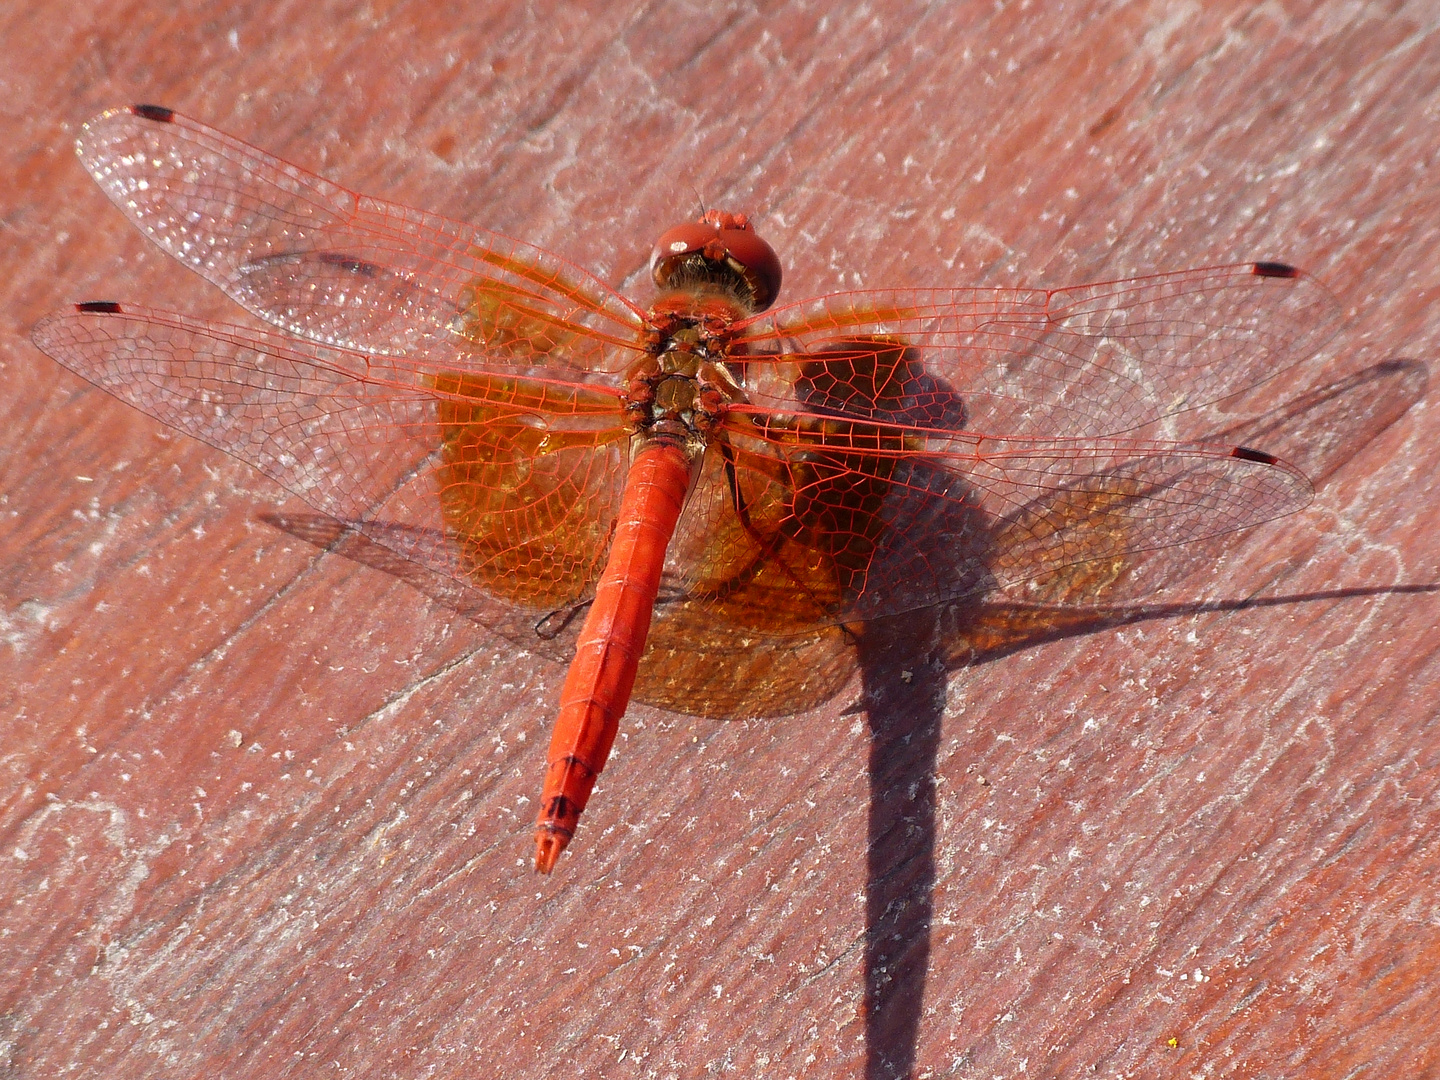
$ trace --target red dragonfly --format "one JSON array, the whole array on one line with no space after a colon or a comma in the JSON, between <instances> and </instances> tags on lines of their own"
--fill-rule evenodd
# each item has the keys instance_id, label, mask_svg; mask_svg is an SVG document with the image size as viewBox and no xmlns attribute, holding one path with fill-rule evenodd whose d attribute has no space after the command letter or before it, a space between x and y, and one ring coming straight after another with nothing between
<instances>
[{"instance_id":1,"label":"red dragonfly","mask_svg":"<svg viewBox=\"0 0 1440 1080\"><path fill-rule=\"evenodd\" d=\"M781 263L743 215L715 212L662 234L649 261L659 296L643 308L579 268L531 244L351 191L162 107L140 105L108 111L87 123L77 144L81 160L112 200L158 245L282 334L109 302L82 303L37 325L34 342L66 367L155 418L251 464L318 510L411 561L485 593L508 626L536 642L562 635L584 613L559 705L536 831L535 869L548 873L573 834L639 677L641 695L687 713L725 715L738 683L762 683L773 708L811 695L824 674L805 651L858 623L967 598L1070 568L1238 530L1302 508L1312 495L1304 474L1267 453L1240 446L1176 442L1188 414L1263 381L1314 352L1334 329L1338 305L1309 275L1277 262L1244 263L1057 289L958 288L842 292L776 307ZM785 673L764 661L779 641L798 662Z\"/></svg>"}]
</instances>

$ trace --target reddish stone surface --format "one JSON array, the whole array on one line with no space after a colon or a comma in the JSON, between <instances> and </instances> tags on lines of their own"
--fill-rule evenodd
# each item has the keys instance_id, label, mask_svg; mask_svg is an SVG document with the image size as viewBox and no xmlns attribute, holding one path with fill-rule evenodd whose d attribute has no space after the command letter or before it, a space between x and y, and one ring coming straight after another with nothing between
<instances>
[{"instance_id":1,"label":"reddish stone surface","mask_svg":"<svg viewBox=\"0 0 1440 1080\"><path fill-rule=\"evenodd\" d=\"M1437 596L1388 588L1440 580L1434 513L1440 425L1423 398L1423 365L1436 350L1440 199L1430 168L1440 99L1440 42L1432 5L1134 4L811 7L320 3L26 4L0 14L5 106L0 177L0 1074L22 1076L772 1076L1008 1075L1419 1076L1440 1069L1434 972L1440 963ZM1304 264L1339 292L1352 321L1301 382L1267 390L1257 409L1327 386L1280 417L1262 445L1295 458L1322 481L1310 510L1181 559L1165 601L1214 603L1034 625L1012 610L877 629L864 650L865 681L814 713L772 722L715 723L637 706L576 842L550 880L529 873L530 825L560 668L485 632L390 575L316 549L258 520L264 510L304 508L243 466L164 429L63 372L27 340L34 319L74 299L137 300L240 320L221 297L146 244L92 185L69 149L79 122L131 99L166 103L350 185L537 241L635 290L653 232L703 202L751 210L786 263L788 296L861 285L1048 284L1252 257Z\"/></svg>"}]
</instances>

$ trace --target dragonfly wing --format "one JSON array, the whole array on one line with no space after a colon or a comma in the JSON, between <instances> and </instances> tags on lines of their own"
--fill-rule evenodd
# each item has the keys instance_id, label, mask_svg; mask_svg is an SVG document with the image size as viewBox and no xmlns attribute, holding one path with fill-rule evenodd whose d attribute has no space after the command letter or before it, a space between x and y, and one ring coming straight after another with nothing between
<instances>
[{"instance_id":1,"label":"dragonfly wing","mask_svg":"<svg viewBox=\"0 0 1440 1080\"><path fill-rule=\"evenodd\" d=\"M105 112L87 123L77 144L82 161L108 196L152 240L263 320L315 341L361 352L397 356L426 354L461 372L474 362L563 365L577 371L621 371L631 362L644 314L596 278L537 247L433 214L358 194L167 109L134 106Z\"/></svg>"},{"instance_id":2,"label":"dragonfly wing","mask_svg":"<svg viewBox=\"0 0 1440 1080\"><path fill-rule=\"evenodd\" d=\"M1248 262L1054 290L990 288L839 293L768 312L749 321L740 331L741 347L759 355L747 365L750 402L775 409L812 409L860 418L973 430L996 436L1094 437L1134 432L1169 438L1194 438L1182 420L1184 415L1268 380L1317 352L1339 328L1341 309L1334 297L1310 275L1279 264ZM1165 426L1146 434L1138 430L1159 422Z\"/></svg>"},{"instance_id":3,"label":"dragonfly wing","mask_svg":"<svg viewBox=\"0 0 1440 1080\"><path fill-rule=\"evenodd\" d=\"M356 356L332 347L237 327L205 324L169 313L97 303L42 320L33 331L34 342L57 361L136 408L259 469L319 511L342 522L363 524L370 538L421 564L529 608L546 610L585 598L603 563L623 479L620 460L628 435L615 393L589 386L496 373L438 371L398 358Z\"/></svg>"},{"instance_id":4,"label":"dragonfly wing","mask_svg":"<svg viewBox=\"0 0 1440 1080\"><path fill-rule=\"evenodd\" d=\"M1313 493L1304 474L1271 456L1240 448L1114 439L997 438L902 425L844 423L816 414L767 425L733 423L727 441L708 450L701 476L672 543L664 595L678 617L700 609L716 620L771 637L811 633L825 625L897 614L1088 566L1112 580L1131 568L1136 554L1233 532L1302 508Z\"/></svg>"}]
</instances>

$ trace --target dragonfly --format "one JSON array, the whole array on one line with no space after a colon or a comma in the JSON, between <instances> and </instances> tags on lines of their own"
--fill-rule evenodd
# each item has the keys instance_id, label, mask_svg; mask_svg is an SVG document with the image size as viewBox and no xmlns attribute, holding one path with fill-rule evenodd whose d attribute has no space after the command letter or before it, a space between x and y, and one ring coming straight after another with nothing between
<instances>
[{"instance_id":1,"label":"dragonfly","mask_svg":"<svg viewBox=\"0 0 1440 1080\"><path fill-rule=\"evenodd\" d=\"M535 870L548 874L574 834L633 695L688 714L723 716L756 701L772 711L801 707L829 690L827 658L862 626L1250 527L1305 507L1313 493L1304 473L1264 450L1189 437L1195 416L1313 355L1336 329L1337 301L1313 276L1281 262L1244 262L1052 289L985 287L849 290L779 305L782 263L746 215L713 210L662 233L649 256L656 297L642 306L574 264L530 243L352 191L162 106L110 109L83 126L77 153L99 186L144 234L272 328L221 324L115 301L82 302L37 323L32 340L63 366L159 421L248 463L330 519L406 561L480 594L509 636L568 656L535 829Z\"/></svg>"}]
</instances>

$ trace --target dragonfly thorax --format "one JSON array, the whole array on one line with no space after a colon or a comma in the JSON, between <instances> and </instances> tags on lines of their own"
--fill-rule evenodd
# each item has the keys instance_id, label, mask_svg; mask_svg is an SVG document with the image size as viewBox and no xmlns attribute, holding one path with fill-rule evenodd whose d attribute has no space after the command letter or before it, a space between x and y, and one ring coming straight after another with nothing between
<instances>
[{"instance_id":1,"label":"dragonfly thorax","mask_svg":"<svg viewBox=\"0 0 1440 1080\"><path fill-rule=\"evenodd\" d=\"M730 319L715 320L712 313L699 313L692 308L688 314L652 312L654 329L646 357L631 369L626 385L626 411L638 436L654 435L689 444L699 453L729 403L744 400L743 391L724 361L724 340Z\"/></svg>"}]
</instances>

